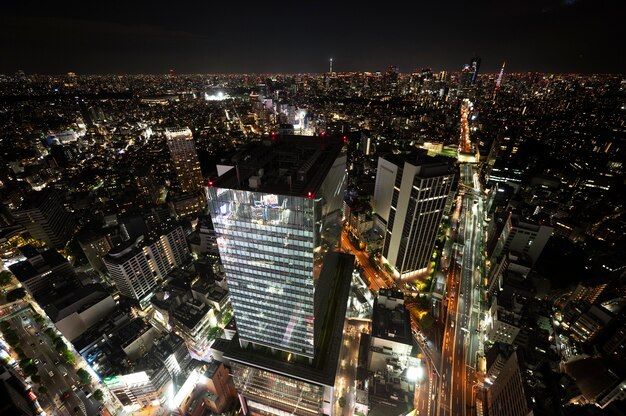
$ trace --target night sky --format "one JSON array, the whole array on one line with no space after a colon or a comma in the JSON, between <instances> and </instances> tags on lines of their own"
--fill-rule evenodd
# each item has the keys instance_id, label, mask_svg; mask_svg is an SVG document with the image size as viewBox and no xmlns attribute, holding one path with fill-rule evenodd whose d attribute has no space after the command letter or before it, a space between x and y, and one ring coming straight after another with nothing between
<instances>
[{"instance_id":1,"label":"night sky","mask_svg":"<svg viewBox=\"0 0 626 416\"><path fill-rule=\"evenodd\" d=\"M497 72L503 61L507 61L507 71L626 73L626 0L572 0L406 1L262 1L252 2L204 0L200 2L151 0L101 1L6 1L0 7L0 73L13 73L19 69L32 73L56 74L71 71L81 74L163 73L173 68L179 73L322 72L327 70L329 58L334 58L336 71L367 71L384 70L390 65L397 65L402 73L425 67L457 71L475 54L482 57L481 72Z\"/></svg>"}]
</instances>

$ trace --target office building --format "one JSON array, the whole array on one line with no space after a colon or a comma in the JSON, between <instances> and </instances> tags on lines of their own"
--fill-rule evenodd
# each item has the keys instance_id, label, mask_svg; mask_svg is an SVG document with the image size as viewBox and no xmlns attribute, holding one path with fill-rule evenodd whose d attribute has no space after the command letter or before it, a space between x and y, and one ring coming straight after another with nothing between
<instances>
[{"instance_id":1,"label":"office building","mask_svg":"<svg viewBox=\"0 0 626 416\"><path fill-rule=\"evenodd\" d=\"M245 347L249 342L312 358L314 354L314 304L316 293L316 283L324 253L339 246L342 205L345 183L346 155L342 152L343 140L322 137L287 136L270 138L249 145L231 159L231 168L219 177L209 182L208 192L209 208L217 236L220 255L228 282L241 345Z\"/></svg>"},{"instance_id":2,"label":"office building","mask_svg":"<svg viewBox=\"0 0 626 416\"><path fill-rule=\"evenodd\" d=\"M208 337L209 330L218 324L215 313L215 309L195 299L188 299L171 311L170 318L170 323L173 329L184 339L189 351L199 358L205 357L209 352L208 348L211 341Z\"/></svg>"},{"instance_id":3,"label":"office building","mask_svg":"<svg viewBox=\"0 0 626 416\"><path fill-rule=\"evenodd\" d=\"M488 338L491 343L502 343L512 345L522 328L520 310L515 303L511 306L506 304L507 307L499 306L497 296L491 300L491 304L485 315L484 327L483 328Z\"/></svg>"},{"instance_id":4,"label":"office building","mask_svg":"<svg viewBox=\"0 0 626 416\"><path fill-rule=\"evenodd\" d=\"M151 233L146 236L140 236L134 241L113 248L103 259L105 265L110 275L121 294L131 299L137 300L142 307L147 305L155 287L174 268L183 264L189 258L189 253L182 227L174 226L161 234Z\"/></svg>"},{"instance_id":5,"label":"office building","mask_svg":"<svg viewBox=\"0 0 626 416\"><path fill-rule=\"evenodd\" d=\"M172 210L178 218L196 216L202 212L206 205L204 200L201 195L197 194L185 194L174 198L170 201L170 205L172 208Z\"/></svg>"},{"instance_id":6,"label":"office building","mask_svg":"<svg viewBox=\"0 0 626 416\"><path fill-rule=\"evenodd\" d=\"M191 358L182 339L172 333L159 337L154 337L148 344L142 345L140 356L121 356L114 346L110 349L99 347L91 353L98 353L100 362L113 363L111 367L101 367L96 366L103 377L103 382L129 412L150 405L165 406L168 399L171 400L180 387L179 381L183 381L190 364ZM120 332L127 332L137 320L128 325L119 329L115 336L121 336ZM127 334L132 338L132 332Z\"/></svg>"},{"instance_id":7,"label":"office building","mask_svg":"<svg viewBox=\"0 0 626 416\"><path fill-rule=\"evenodd\" d=\"M524 385L516 351L510 346L498 342L487 354L487 371L485 383L486 390L485 394L487 416L527 416L531 410L530 410L524 389Z\"/></svg>"},{"instance_id":8,"label":"office building","mask_svg":"<svg viewBox=\"0 0 626 416\"><path fill-rule=\"evenodd\" d=\"M300 416L323 415L334 415L336 410L335 401L339 392L339 384L335 387L349 291L354 261L354 256L340 253L328 253L324 259L324 263L315 291L315 327L316 337L314 357L310 360L298 355L249 343L248 347L242 347L236 334L223 356L230 364L234 383L237 389L244 415L289 415ZM239 320L235 305L235 319L238 326Z\"/></svg>"},{"instance_id":9,"label":"office building","mask_svg":"<svg viewBox=\"0 0 626 416\"><path fill-rule=\"evenodd\" d=\"M439 226L452 190L457 170L447 158L427 156L425 151L408 155L390 155L379 158L374 195L374 210L386 227L384 244L382 254L399 276L405 276L426 271L431 258Z\"/></svg>"},{"instance_id":10,"label":"office building","mask_svg":"<svg viewBox=\"0 0 626 416\"><path fill-rule=\"evenodd\" d=\"M514 252L528 255L533 266L539 258L553 231L552 227L520 218L520 216L511 212L507 212L505 220L500 232L497 236L492 256L492 264L498 263L495 259L509 252Z\"/></svg>"},{"instance_id":11,"label":"office building","mask_svg":"<svg viewBox=\"0 0 626 416\"><path fill-rule=\"evenodd\" d=\"M214 360L206 366L207 368L203 375L206 379L207 395L203 396L205 406L211 411L215 413L220 413L225 411L236 399L236 390L228 371L222 362Z\"/></svg>"},{"instance_id":12,"label":"office building","mask_svg":"<svg viewBox=\"0 0 626 416\"><path fill-rule=\"evenodd\" d=\"M103 286L99 284L90 284L76 289L65 291L61 294L51 303L47 305L44 309L50 319L67 340L72 341L77 338L95 324L106 317L116 309L116 304L113 298Z\"/></svg>"},{"instance_id":13,"label":"office building","mask_svg":"<svg viewBox=\"0 0 626 416\"><path fill-rule=\"evenodd\" d=\"M172 162L180 188L183 193L194 193L202 189L203 180L199 162L191 130L188 127L183 129L167 129L165 133L168 147L170 151Z\"/></svg>"},{"instance_id":14,"label":"office building","mask_svg":"<svg viewBox=\"0 0 626 416\"><path fill-rule=\"evenodd\" d=\"M12 212L15 221L26 229L34 239L42 240L50 247L57 249L62 249L71 238L75 228L75 222L71 214L67 212L58 193L54 190L50 189L35 192L26 198L18 209Z\"/></svg>"},{"instance_id":15,"label":"office building","mask_svg":"<svg viewBox=\"0 0 626 416\"><path fill-rule=\"evenodd\" d=\"M199 216L196 230L191 234L189 238L192 251L200 255L206 255L215 258L219 258L219 251L217 243L217 239L213 223L209 215Z\"/></svg>"},{"instance_id":16,"label":"office building","mask_svg":"<svg viewBox=\"0 0 626 416\"><path fill-rule=\"evenodd\" d=\"M54 300L58 294L64 291L76 288L80 286L73 268L69 262L57 251L53 249L47 249L39 250L29 245L19 247L20 253L27 259L20 262L9 266L9 269L28 292L39 304L42 308Z\"/></svg>"},{"instance_id":17,"label":"office building","mask_svg":"<svg viewBox=\"0 0 626 416\"><path fill-rule=\"evenodd\" d=\"M79 244L93 269L100 273L106 273L106 268L102 260L103 257L111 250L112 246L111 242L108 236L104 234L100 234L93 232L86 232L81 235L78 240Z\"/></svg>"},{"instance_id":18,"label":"office building","mask_svg":"<svg viewBox=\"0 0 626 416\"><path fill-rule=\"evenodd\" d=\"M413 340L410 323L411 319L408 311L404 304L404 296L403 292L391 289L380 289L378 296L374 303L369 351L360 351L368 357L359 357L359 362L365 361L368 375L368 405L370 412L375 414L394 415L407 415L413 407L415 379L411 379L409 370L416 358L417 353L413 354Z\"/></svg>"},{"instance_id":19,"label":"office building","mask_svg":"<svg viewBox=\"0 0 626 416\"><path fill-rule=\"evenodd\" d=\"M505 183L515 187L519 187L523 176L528 166L528 161L527 157L524 153L526 138L522 133L515 131L507 131L507 134L494 140L487 159L486 174L487 184L490 185L498 183Z\"/></svg>"},{"instance_id":20,"label":"office building","mask_svg":"<svg viewBox=\"0 0 626 416\"><path fill-rule=\"evenodd\" d=\"M510 251L505 255L501 256L495 264L492 264L486 284L487 293L489 297L503 289L505 277L513 274L518 275L521 279L525 279L531 270L532 262L527 253L518 253L514 251Z\"/></svg>"}]
</instances>

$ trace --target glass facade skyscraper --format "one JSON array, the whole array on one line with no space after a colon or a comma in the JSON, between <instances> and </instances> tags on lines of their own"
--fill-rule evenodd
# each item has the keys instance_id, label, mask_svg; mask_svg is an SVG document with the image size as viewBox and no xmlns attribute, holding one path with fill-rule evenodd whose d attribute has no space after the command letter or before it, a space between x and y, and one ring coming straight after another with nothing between
<instances>
[{"instance_id":1,"label":"glass facade skyscraper","mask_svg":"<svg viewBox=\"0 0 626 416\"><path fill-rule=\"evenodd\" d=\"M250 154L263 153L252 172L258 174L248 178L244 176L244 166L235 166L207 188L209 208L215 229L221 259L226 273L240 341L244 347L249 342L313 358L315 342L315 285L324 253L338 246L341 227L341 212L345 182L345 157L339 144L320 142L318 137L301 138L281 138L280 143L271 142L260 148L250 149Z\"/></svg>"}]
</instances>

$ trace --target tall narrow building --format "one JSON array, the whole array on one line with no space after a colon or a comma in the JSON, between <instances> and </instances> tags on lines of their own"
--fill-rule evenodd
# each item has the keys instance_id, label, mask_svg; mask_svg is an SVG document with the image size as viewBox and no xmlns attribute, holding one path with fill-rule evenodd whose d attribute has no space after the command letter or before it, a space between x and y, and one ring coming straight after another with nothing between
<instances>
[{"instance_id":1,"label":"tall narrow building","mask_svg":"<svg viewBox=\"0 0 626 416\"><path fill-rule=\"evenodd\" d=\"M485 395L482 399L484 400L486 411L484 414L488 416L526 416L532 413L528 403L524 388L524 384L516 352L511 346L499 343L496 343L487 354L487 363L488 369L485 384Z\"/></svg>"},{"instance_id":2,"label":"tall narrow building","mask_svg":"<svg viewBox=\"0 0 626 416\"><path fill-rule=\"evenodd\" d=\"M12 212L13 217L17 223L25 227L32 237L43 241L49 246L56 249L63 249L72 236L76 225L73 217L65 208L57 191L51 189L47 189L42 191L32 193L26 198L18 209Z\"/></svg>"},{"instance_id":3,"label":"tall narrow building","mask_svg":"<svg viewBox=\"0 0 626 416\"><path fill-rule=\"evenodd\" d=\"M345 186L346 157L343 151L343 140L324 137L282 136L251 144L233 157L230 166L221 165L222 175L210 182L207 189L210 213L214 224L220 254L226 274L238 332L224 355L231 363L233 379L237 388L243 413L247 415L333 415L336 374L354 257L349 255L332 252L338 249L341 232L342 203Z\"/></svg>"},{"instance_id":4,"label":"tall narrow building","mask_svg":"<svg viewBox=\"0 0 626 416\"><path fill-rule=\"evenodd\" d=\"M471 83L470 81L471 86L475 86L478 76L481 63L481 59L479 56L475 56L471 59L470 64L470 68L471 66L473 73L472 71Z\"/></svg>"},{"instance_id":5,"label":"tall narrow building","mask_svg":"<svg viewBox=\"0 0 626 416\"><path fill-rule=\"evenodd\" d=\"M221 259L226 273L238 328L240 342L244 345L250 342L310 357L314 355L314 296L316 279L321 267L322 256L327 251L338 247L340 237L342 204L345 185L346 156L342 151L343 141L320 138L292 136L253 144L236 155L231 169L210 183L208 189L209 208L215 229Z\"/></svg>"},{"instance_id":6,"label":"tall narrow building","mask_svg":"<svg viewBox=\"0 0 626 416\"><path fill-rule=\"evenodd\" d=\"M178 183L183 193L193 193L201 190L203 183L200 166L191 130L188 127L183 129L167 129L165 133L168 147L170 152L173 166L176 173Z\"/></svg>"},{"instance_id":7,"label":"tall narrow building","mask_svg":"<svg viewBox=\"0 0 626 416\"><path fill-rule=\"evenodd\" d=\"M399 276L405 276L426 271L431 258L439 226L449 197L452 191L457 169L448 158L427 156L425 151L404 155L391 155L379 157L374 195L374 204L375 212L386 226L385 237L382 254Z\"/></svg>"}]
</instances>

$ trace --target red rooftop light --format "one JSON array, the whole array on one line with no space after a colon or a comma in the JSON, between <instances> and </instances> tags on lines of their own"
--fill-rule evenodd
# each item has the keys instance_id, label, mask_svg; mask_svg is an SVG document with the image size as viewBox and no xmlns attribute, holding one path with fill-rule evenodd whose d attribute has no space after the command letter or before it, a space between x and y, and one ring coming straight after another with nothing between
<instances>
[{"instance_id":1,"label":"red rooftop light","mask_svg":"<svg viewBox=\"0 0 626 416\"><path fill-rule=\"evenodd\" d=\"M209 181L208 185L211 187L214 185L213 181Z\"/></svg>"},{"instance_id":2,"label":"red rooftop light","mask_svg":"<svg viewBox=\"0 0 626 416\"><path fill-rule=\"evenodd\" d=\"M313 197L313 193L309 191L307 195L308 198L312 198Z\"/></svg>"}]
</instances>

